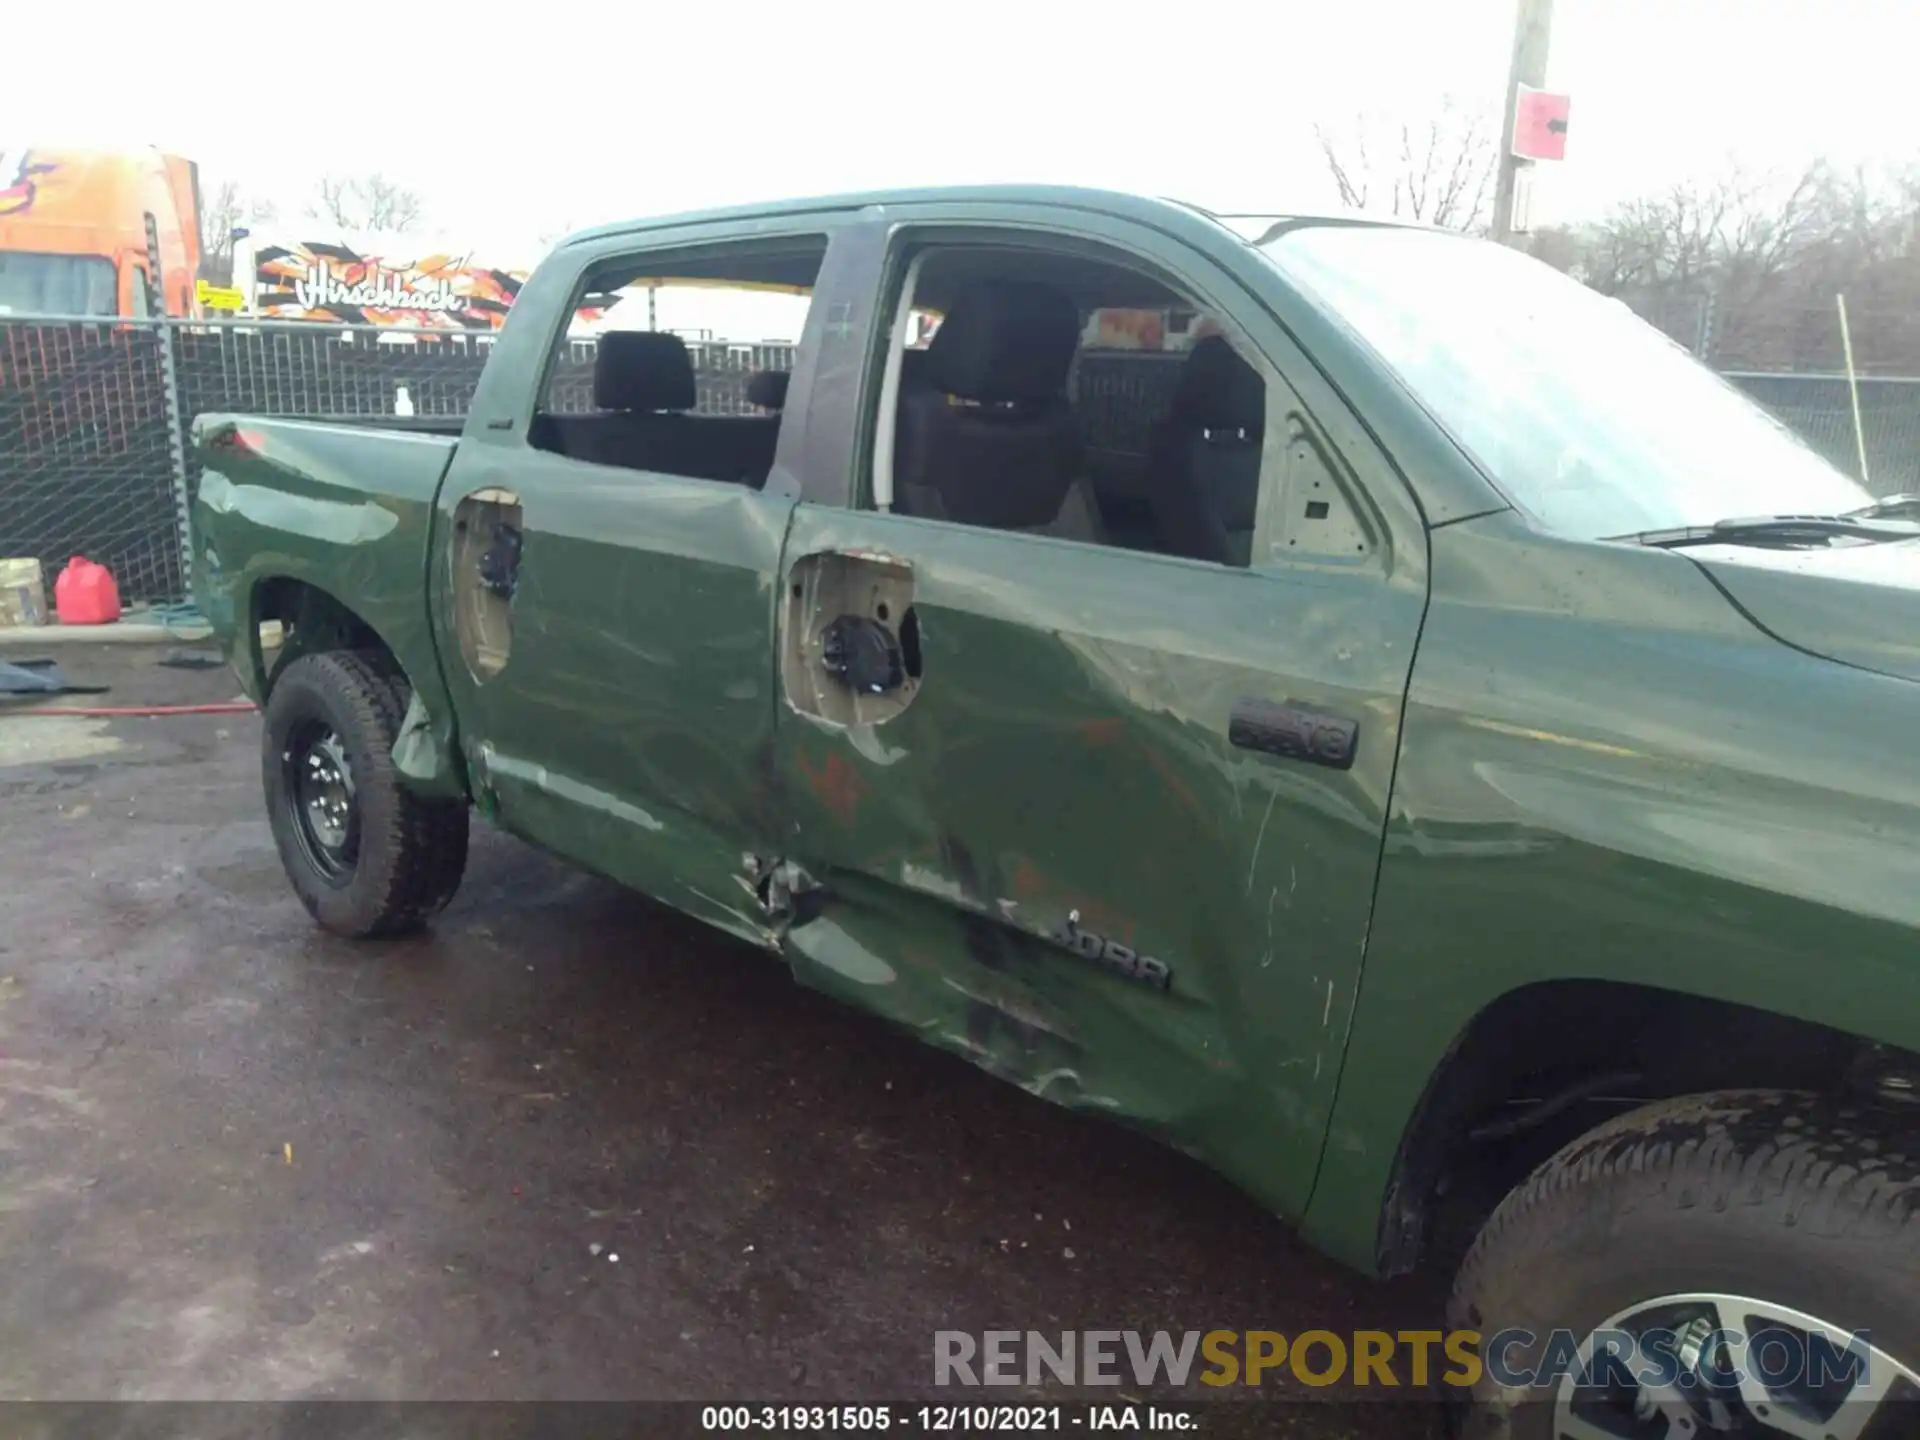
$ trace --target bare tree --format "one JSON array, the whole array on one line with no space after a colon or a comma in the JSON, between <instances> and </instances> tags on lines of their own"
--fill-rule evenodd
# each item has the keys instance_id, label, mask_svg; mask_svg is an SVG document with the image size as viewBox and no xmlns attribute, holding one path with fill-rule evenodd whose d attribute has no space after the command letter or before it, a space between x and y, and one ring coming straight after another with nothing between
<instances>
[{"instance_id":1,"label":"bare tree","mask_svg":"<svg viewBox=\"0 0 1920 1440\"><path fill-rule=\"evenodd\" d=\"M1841 364L1834 296L1845 292L1854 321L1855 357L1864 368L1909 372L1920 366L1920 168L1877 174L1816 161L1796 170L1761 174L1734 168L1623 203L1597 222L1540 232L1528 245L1536 255L1604 293L1621 298L1653 323L1715 364L1734 369L1835 369Z\"/></svg>"},{"instance_id":2,"label":"bare tree","mask_svg":"<svg viewBox=\"0 0 1920 1440\"><path fill-rule=\"evenodd\" d=\"M1484 228L1497 165L1497 121L1489 112L1465 107L1449 97L1423 120L1388 121L1364 114L1339 132L1316 125L1315 136L1343 203L1354 209L1373 209L1447 228L1475 231Z\"/></svg>"},{"instance_id":3,"label":"bare tree","mask_svg":"<svg viewBox=\"0 0 1920 1440\"><path fill-rule=\"evenodd\" d=\"M246 196L236 181L226 180L217 187L210 201L203 202L201 219L202 255L197 277L223 287L231 284L235 242L240 232L273 219L276 210L270 202Z\"/></svg>"},{"instance_id":4,"label":"bare tree","mask_svg":"<svg viewBox=\"0 0 1920 1440\"><path fill-rule=\"evenodd\" d=\"M1587 231L1585 281L1609 294L1646 286L1687 286L1708 273L1724 283L1753 285L1776 275L1831 228L1838 198L1832 173L1821 163L1787 175L1756 175L1737 168L1704 182L1687 182L1623 204Z\"/></svg>"},{"instance_id":5,"label":"bare tree","mask_svg":"<svg viewBox=\"0 0 1920 1440\"><path fill-rule=\"evenodd\" d=\"M386 234L403 234L417 226L424 216L424 204L419 194L378 173L356 178L323 177L317 185L315 198L306 211L310 218L325 221L345 231L371 231Z\"/></svg>"},{"instance_id":6,"label":"bare tree","mask_svg":"<svg viewBox=\"0 0 1920 1440\"><path fill-rule=\"evenodd\" d=\"M1515 244L1537 259L1564 273L1583 275L1588 259L1588 237L1584 230L1574 226L1558 225L1542 227L1516 236Z\"/></svg>"}]
</instances>

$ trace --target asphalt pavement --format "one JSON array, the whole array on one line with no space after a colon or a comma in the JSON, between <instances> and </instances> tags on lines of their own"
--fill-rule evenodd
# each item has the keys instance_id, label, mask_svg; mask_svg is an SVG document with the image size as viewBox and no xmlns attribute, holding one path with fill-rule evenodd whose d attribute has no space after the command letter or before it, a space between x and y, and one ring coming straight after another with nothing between
<instances>
[{"instance_id":1,"label":"asphalt pavement","mask_svg":"<svg viewBox=\"0 0 1920 1440\"><path fill-rule=\"evenodd\" d=\"M1317 1255L1220 1178L1131 1131L1057 1110L796 985L781 963L480 825L461 895L426 937L355 946L316 931L284 882L261 807L256 715L102 719L31 717L0 708L0 1295L0 1399L767 1399L814 1403L932 1397L935 1330L1421 1329L1439 1324L1430 1284L1367 1282ZM68 673L112 688L65 704L192 703L236 696L225 670L162 665L207 653L161 646L88 646L61 650ZM1422 1436L1440 1433L1435 1412L1325 1402L1266 1405L1268 1434Z\"/></svg>"}]
</instances>

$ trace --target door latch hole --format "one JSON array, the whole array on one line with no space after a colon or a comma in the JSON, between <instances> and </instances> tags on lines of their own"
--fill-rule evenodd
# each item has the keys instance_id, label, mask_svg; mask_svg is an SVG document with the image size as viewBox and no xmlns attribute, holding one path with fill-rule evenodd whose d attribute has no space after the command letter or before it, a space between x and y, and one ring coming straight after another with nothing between
<instances>
[{"instance_id":1,"label":"door latch hole","mask_svg":"<svg viewBox=\"0 0 1920 1440\"><path fill-rule=\"evenodd\" d=\"M515 493L492 487L467 496L456 506L450 560L454 626L462 657L476 681L485 682L505 668L512 648L512 602L518 583L523 540L521 505Z\"/></svg>"},{"instance_id":2,"label":"door latch hole","mask_svg":"<svg viewBox=\"0 0 1920 1440\"><path fill-rule=\"evenodd\" d=\"M922 665L920 637L913 610L914 576L909 564L878 554L825 551L799 557L789 572L789 598L782 617L781 672L786 698L796 709L834 724L846 726L883 724L905 709L916 693Z\"/></svg>"}]
</instances>

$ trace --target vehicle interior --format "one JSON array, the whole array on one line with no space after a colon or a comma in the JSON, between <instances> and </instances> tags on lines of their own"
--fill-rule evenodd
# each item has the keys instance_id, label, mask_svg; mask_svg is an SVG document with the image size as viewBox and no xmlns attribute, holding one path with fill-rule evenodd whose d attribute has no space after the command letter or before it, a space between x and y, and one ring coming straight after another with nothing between
<instances>
[{"instance_id":1,"label":"vehicle interior","mask_svg":"<svg viewBox=\"0 0 1920 1440\"><path fill-rule=\"evenodd\" d=\"M741 356L773 348L694 340L668 330L608 329L587 346L563 339L555 357L529 437L534 446L590 463L761 487L773 466L787 371L735 368ZM605 267L587 276L575 317L604 313L620 296L642 292L650 285L749 293L757 291L804 296L810 294L824 255L824 241L774 249L755 248L662 263L658 257ZM582 365L578 350L591 355Z\"/></svg>"},{"instance_id":2,"label":"vehicle interior","mask_svg":"<svg viewBox=\"0 0 1920 1440\"><path fill-rule=\"evenodd\" d=\"M908 345L903 337L924 326L896 325L899 354L892 443L876 443L875 496L898 511L994 528L1019 530L1242 566L1249 564L1266 424L1266 385L1259 372L1208 326L1190 299L1131 268L1060 252L1002 246L947 246L927 249L914 259L903 305L916 315L937 317L930 336Z\"/></svg>"},{"instance_id":3,"label":"vehicle interior","mask_svg":"<svg viewBox=\"0 0 1920 1440\"><path fill-rule=\"evenodd\" d=\"M1266 382L1187 296L1128 266L1053 250L996 244L929 246L914 257L886 367L890 424L876 426L874 498L899 513L1242 566L1249 564L1266 429ZM530 439L535 446L591 463L761 487L771 472L789 372L781 368L732 369L744 347L688 339L666 330L608 329L588 346L561 344ZM635 262L588 276L581 313L668 272L673 282L809 293L824 250L810 247L696 259L639 274Z\"/></svg>"}]
</instances>

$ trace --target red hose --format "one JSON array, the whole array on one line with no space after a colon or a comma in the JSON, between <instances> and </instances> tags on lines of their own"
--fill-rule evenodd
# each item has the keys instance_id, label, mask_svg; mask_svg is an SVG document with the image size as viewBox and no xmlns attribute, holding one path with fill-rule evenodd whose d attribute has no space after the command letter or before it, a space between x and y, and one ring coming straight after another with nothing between
<instances>
[{"instance_id":1,"label":"red hose","mask_svg":"<svg viewBox=\"0 0 1920 1440\"><path fill-rule=\"evenodd\" d=\"M17 711L0 711L0 715L75 717L97 718L170 716L196 714L233 714L254 712L257 708L250 700L187 705L115 707L75 707L63 706L23 708Z\"/></svg>"}]
</instances>

